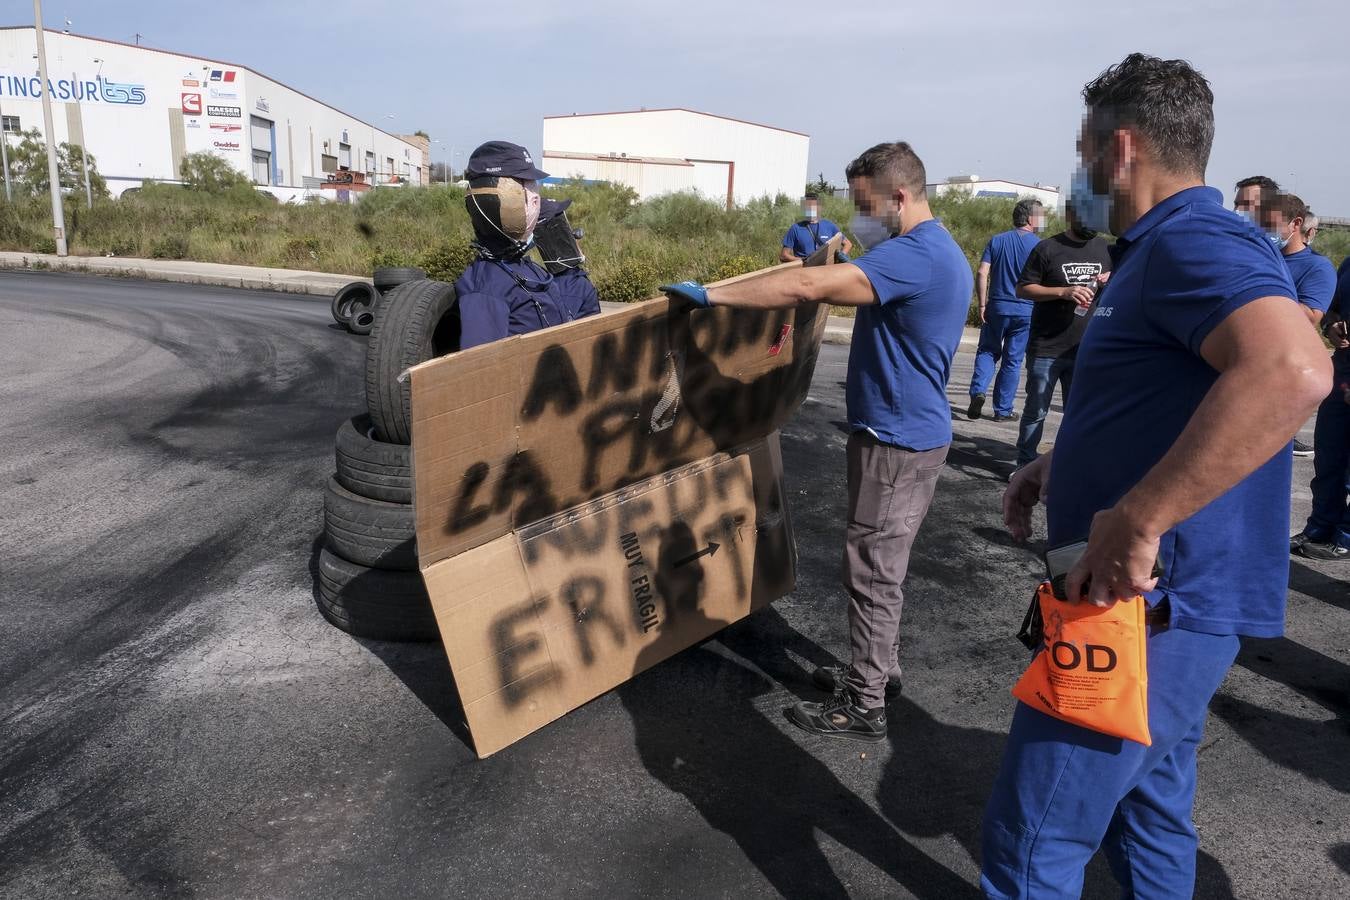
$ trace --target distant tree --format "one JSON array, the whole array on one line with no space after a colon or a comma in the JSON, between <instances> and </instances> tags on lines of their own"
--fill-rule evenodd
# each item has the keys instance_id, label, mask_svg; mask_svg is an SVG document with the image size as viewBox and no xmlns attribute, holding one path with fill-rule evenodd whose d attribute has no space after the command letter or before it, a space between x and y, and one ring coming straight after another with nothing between
<instances>
[{"instance_id":1,"label":"distant tree","mask_svg":"<svg viewBox=\"0 0 1350 900\"><path fill-rule=\"evenodd\" d=\"M185 155L180 166L180 176L186 188L207 193L221 193L239 185L251 185L250 181L245 175L234 168L221 156L205 151L201 151Z\"/></svg>"},{"instance_id":2,"label":"distant tree","mask_svg":"<svg viewBox=\"0 0 1350 900\"><path fill-rule=\"evenodd\" d=\"M430 140L428 133L423 130L419 129L413 132L413 136L421 137L425 139Z\"/></svg>"},{"instance_id":3,"label":"distant tree","mask_svg":"<svg viewBox=\"0 0 1350 900\"><path fill-rule=\"evenodd\" d=\"M836 190L834 186L826 180L822 171L814 182L808 182L805 189L805 193L813 193L823 197L833 196Z\"/></svg>"},{"instance_id":4,"label":"distant tree","mask_svg":"<svg viewBox=\"0 0 1350 900\"><path fill-rule=\"evenodd\" d=\"M20 142L9 150L9 156L12 178L20 191L32 196L44 195L50 190L50 184L46 146L40 131L35 128L22 133ZM82 145L61 142L57 147L58 178L63 192L83 192L84 184ZM108 197L106 182L98 172L96 158L90 153L88 160L91 193L98 197Z\"/></svg>"}]
</instances>

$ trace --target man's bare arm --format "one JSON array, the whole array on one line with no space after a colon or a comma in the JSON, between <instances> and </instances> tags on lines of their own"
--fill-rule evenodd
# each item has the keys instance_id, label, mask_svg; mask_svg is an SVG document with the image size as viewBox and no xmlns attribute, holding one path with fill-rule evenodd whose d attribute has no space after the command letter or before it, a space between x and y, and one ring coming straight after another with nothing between
<instances>
[{"instance_id":1,"label":"man's bare arm","mask_svg":"<svg viewBox=\"0 0 1350 900\"><path fill-rule=\"evenodd\" d=\"M1327 395L1332 379L1331 362L1320 340L1288 298L1271 296L1252 301L1228 316L1205 340L1200 351L1206 362L1221 373L1170 450L1115 506L1094 516L1088 550L1068 578L1069 596L1076 596L1085 579L1091 578L1090 600L1104 604L1152 589L1155 583L1150 571L1163 533L1196 513L1272 458L1293 436Z\"/></svg>"},{"instance_id":2,"label":"man's bare arm","mask_svg":"<svg viewBox=\"0 0 1350 900\"><path fill-rule=\"evenodd\" d=\"M977 269L976 278L976 290L981 321L985 321L985 314L988 301L988 287L991 264L987 262L982 262Z\"/></svg>"},{"instance_id":3,"label":"man's bare arm","mask_svg":"<svg viewBox=\"0 0 1350 900\"><path fill-rule=\"evenodd\" d=\"M846 264L789 268L760 277L724 286L708 288L708 296L714 306L757 308L785 308L812 302L827 302L843 306L863 306L877 303L877 298L867 277L856 265Z\"/></svg>"}]
</instances>

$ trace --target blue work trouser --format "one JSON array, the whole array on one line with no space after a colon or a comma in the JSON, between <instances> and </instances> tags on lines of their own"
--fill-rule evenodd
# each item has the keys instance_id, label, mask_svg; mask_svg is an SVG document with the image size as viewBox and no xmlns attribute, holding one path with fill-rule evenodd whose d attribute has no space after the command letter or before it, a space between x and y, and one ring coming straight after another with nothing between
<instances>
[{"instance_id":1,"label":"blue work trouser","mask_svg":"<svg viewBox=\"0 0 1350 900\"><path fill-rule=\"evenodd\" d=\"M1064 357L1033 357L1027 365L1026 388L1026 397L1019 430L1017 463L1019 467L1031 462L1038 456L1038 449L1042 439L1045 419L1051 404L1056 383L1060 388L1062 404L1066 411L1074 367L1074 356Z\"/></svg>"},{"instance_id":2,"label":"blue work trouser","mask_svg":"<svg viewBox=\"0 0 1350 900\"><path fill-rule=\"evenodd\" d=\"M1079 898L1086 866L1100 844L1128 898L1188 898L1193 894L1197 840L1191 816L1196 782L1196 755L1210 701L1236 656L1240 639L1165 628L1150 634L1147 644L1149 726L1153 744L1148 746L1077 727L1018 703L1000 769L984 818L982 888L990 898Z\"/></svg>"},{"instance_id":3,"label":"blue work trouser","mask_svg":"<svg viewBox=\"0 0 1350 900\"><path fill-rule=\"evenodd\" d=\"M1337 543L1350 548L1350 498L1346 495L1350 487L1350 404L1346 404L1341 386L1350 382L1350 350L1341 350L1333 356L1335 373L1331 392L1319 407L1314 430L1314 476L1311 483L1312 509L1303 532L1310 540L1320 543Z\"/></svg>"},{"instance_id":4,"label":"blue work trouser","mask_svg":"<svg viewBox=\"0 0 1350 900\"><path fill-rule=\"evenodd\" d=\"M981 329L969 394L973 397L986 394L996 363L1000 363L994 385L994 414L1004 416L1011 416L1021 366L1029 338L1030 316L1025 314L1007 315L991 311L986 312L986 321Z\"/></svg>"}]
</instances>

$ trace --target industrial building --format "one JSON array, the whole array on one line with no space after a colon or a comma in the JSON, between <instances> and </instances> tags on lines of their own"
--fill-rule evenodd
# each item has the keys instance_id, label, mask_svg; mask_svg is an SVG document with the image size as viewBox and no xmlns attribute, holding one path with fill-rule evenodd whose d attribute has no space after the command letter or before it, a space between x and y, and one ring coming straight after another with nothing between
<instances>
[{"instance_id":1,"label":"industrial building","mask_svg":"<svg viewBox=\"0 0 1350 900\"><path fill-rule=\"evenodd\" d=\"M543 118L543 167L555 182L577 177L585 181L608 181L631 186L642 199L678 191L695 191L729 206L780 193L796 198L803 192L806 181L810 138L808 134L681 108L551 116Z\"/></svg>"},{"instance_id":2,"label":"industrial building","mask_svg":"<svg viewBox=\"0 0 1350 900\"><path fill-rule=\"evenodd\" d=\"M429 175L426 139L397 136L242 65L46 29L45 40L55 139L87 146L114 196L147 180L177 182L183 156L203 150L217 155L281 200L289 200L309 194L344 195L384 183L424 184ZM0 27L0 105L5 139L13 145L21 131L44 128L41 101L44 88L37 71L35 27Z\"/></svg>"},{"instance_id":3,"label":"industrial building","mask_svg":"<svg viewBox=\"0 0 1350 900\"><path fill-rule=\"evenodd\" d=\"M1017 199L1032 198L1039 200L1044 206L1058 210L1063 208L1060 186L1035 184L1031 185L1011 181L991 179L983 179L976 175L959 175L947 179L943 182L926 185L928 195L932 197L941 196L954 192L964 192L975 197L993 197Z\"/></svg>"}]
</instances>

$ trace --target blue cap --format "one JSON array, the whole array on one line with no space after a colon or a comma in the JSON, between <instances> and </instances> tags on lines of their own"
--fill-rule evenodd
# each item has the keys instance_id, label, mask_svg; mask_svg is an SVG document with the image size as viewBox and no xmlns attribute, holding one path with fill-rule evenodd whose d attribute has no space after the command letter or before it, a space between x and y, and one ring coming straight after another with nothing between
<instances>
[{"instance_id":1,"label":"blue cap","mask_svg":"<svg viewBox=\"0 0 1350 900\"><path fill-rule=\"evenodd\" d=\"M547 173L535 167L527 148L505 141L489 141L476 148L469 158L464 177L470 179L486 176L507 177L523 181L538 180L549 177Z\"/></svg>"},{"instance_id":2,"label":"blue cap","mask_svg":"<svg viewBox=\"0 0 1350 900\"><path fill-rule=\"evenodd\" d=\"M541 198L540 205L540 209L538 221L543 222L547 221L564 212L572 203L572 199L557 200L546 198Z\"/></svg>"}]
</instances>

